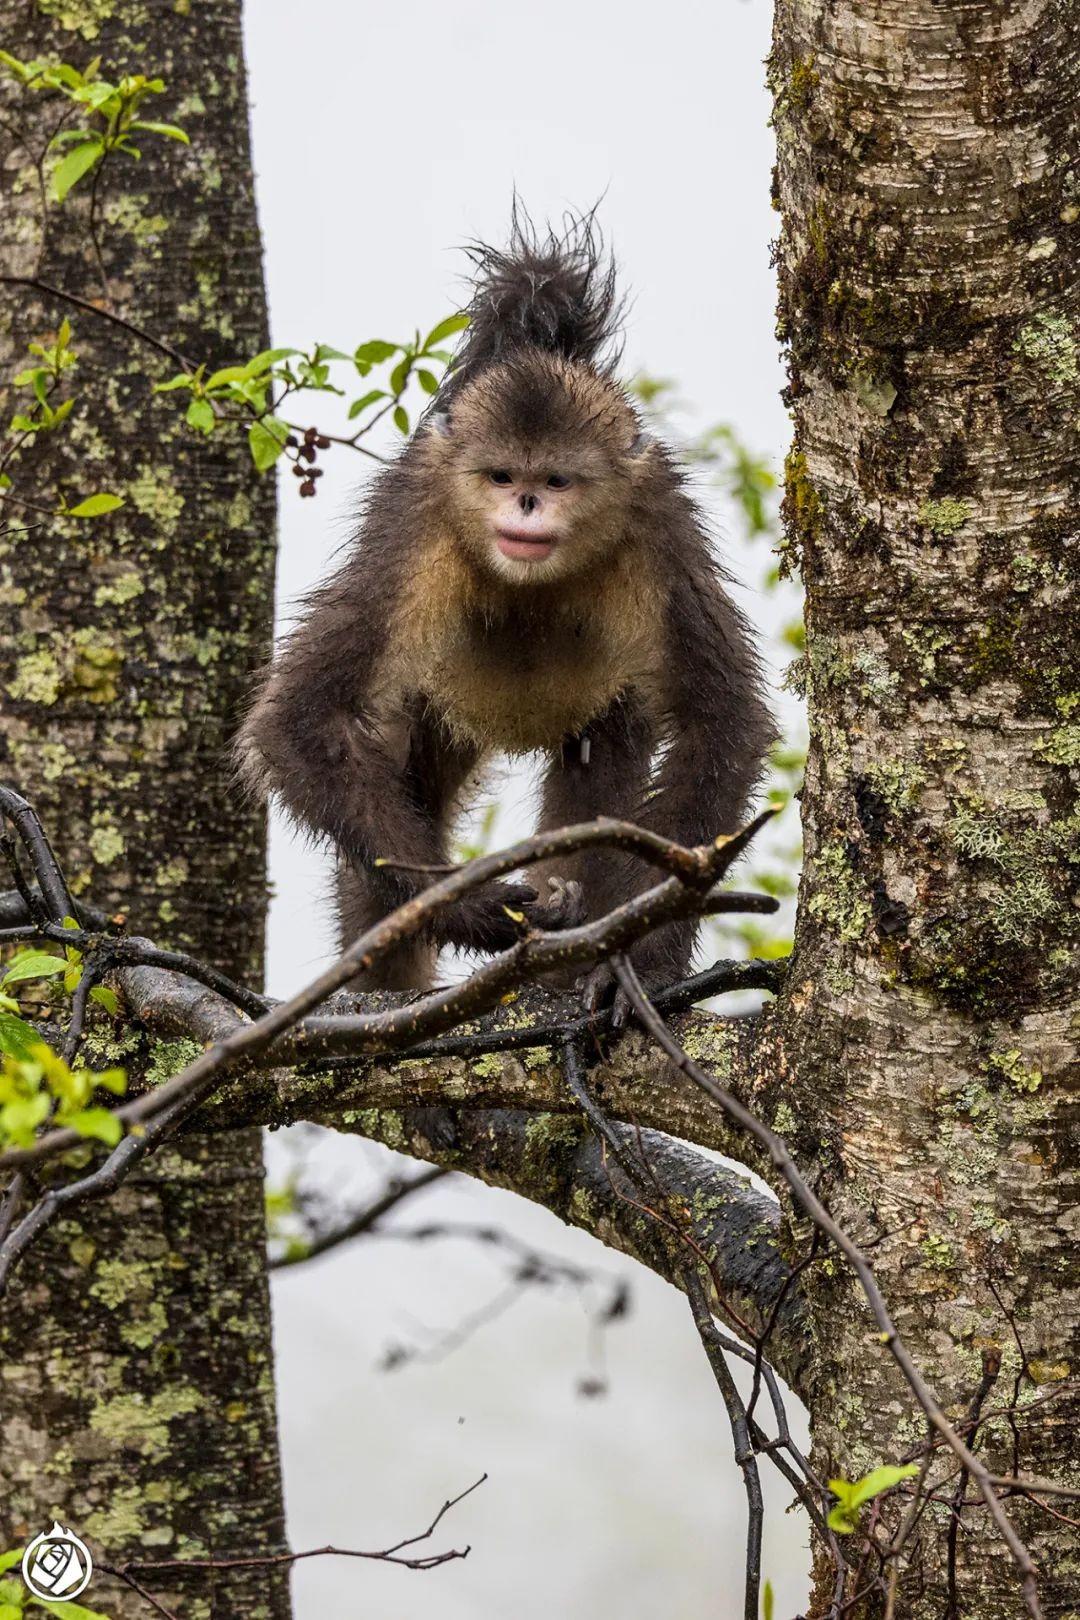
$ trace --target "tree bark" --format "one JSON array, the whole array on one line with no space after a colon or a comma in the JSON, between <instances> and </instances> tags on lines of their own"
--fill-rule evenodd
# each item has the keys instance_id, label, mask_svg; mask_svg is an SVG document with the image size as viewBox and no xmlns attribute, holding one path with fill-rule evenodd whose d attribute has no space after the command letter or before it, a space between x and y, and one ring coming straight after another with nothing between
<instances>
[{"instance_id":1,"label":"tree bark","mask_svg":"<svg viewBox=\"0 0 1080 1620\"><path fill-rule=\"evenodd\" d=\"M263 817L240 804L229 783L228 738L247 681L270 648L274 560L274 482L255 474L242 433L202 439L185 426L174 395L154 400L150 385L179 369L118 328L39 289L6 285L0 297L0 352L6 377L26 364L26 346L71 318L79 402L67 425L13 462L19 493L47 505L107 488L125 497L122 510L92 522L44 517L32 532L0 534L2 774L35 802L46 819L75 891L128 914L134 926L205 956L229 974L260 982L266 893ZM58 1517L86 1539L98 1561L282 1550L283 1527L272 1376L261 1149L257 1131L196 1138L152 1159L117 1195L83 1219L59 1222L22 1265L0 1316L0 1546L19 1545ZM4 46L23 59L39 56L85 65L100 54L102 77L160 72L168 89L143 115L183 125L192 146L146 135L140 161L119 156L104 164L95 203L108 296L90 238L91 184L52 207L42 256L40 195L31 156L55 116L56 98L22 96L6 85L0 268L102 303L212 367L265 347L267 323L247 124L239 0L141 4L9 4L2 8ZM163 1604L188 1616L288 1616L288 1575L256 1569L155 1582ZM98 1574L84 1601L118 1619L147 1613L143 1598Z\"/></svg>"},{"instance_id":2,"label":"tree bark","mask_svg":"<svg viewBox=\"0 0 1080 1620\"><path fill-rule=\"evenodd\" d=\"M806 582L811 746L804 806L807 855L794 960L765 1046L776 1075L800 1101L796 1143L837 1217L874 1248L874 1266L910 1347L952 1418L965 1416L988 1367L993 1382L983 1410L1019 1407L1014 1420L987 1420L977 1436L998 1471L1075 1481L1080 1272L1076 1137L1080 978L1080 565L1076 439L1080 397L1080 130L1080 12L1050 1L778 0L772 68L778 153L780 307L796 432L785 485L788 544ZM806 1278L816 1357L810 1406L819 1472L853 1478L918 1446L926 1431L850 1280L815 1269ZM1012 1560L970 1491L953 1538L948 1511L925 1514L905 1550L894 1609L905 1620L1010 1620L1025 1612ZM1046 1616L1076 1615L1080 1560L1076 1526L1016 1500L1008 1505L1038 1564ZM822 1556L812 1615L827 1613L832 1577ZM885 1599L874 1593L844 1613L879 1616Z\"/></svg>"}]
</instances>

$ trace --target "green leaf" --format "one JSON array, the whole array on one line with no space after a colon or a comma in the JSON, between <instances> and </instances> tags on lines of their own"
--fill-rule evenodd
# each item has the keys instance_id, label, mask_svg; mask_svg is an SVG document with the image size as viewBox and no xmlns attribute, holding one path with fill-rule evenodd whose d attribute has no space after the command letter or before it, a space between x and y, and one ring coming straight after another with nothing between
<instances>
[{"instance_id":1,"label":"green leaf","mask_svg":"<svg viewBox=\"0 0 1080 1620\"><path fill-rule=\"evenodd\" d=\"M156 394L175 390L181 388L190 388L194 385L192 379L187 373L180 373L164 383L155 384L153 390Z\"/></svg>"},{"instance_id":2,"label":"green leaf","mask_svg":"<svg viewBox=\"0 0 1080 1620\"><path fill-rule=\"evenodd\" d=\"M354 354L354 361L369 366L379 364L387 360L398 352L399 345L390 343L380 340L373 340L358 346Z\"/></svg>"},{"instance_id":3,"label":"green leaf","mask_svg":"<svg viewBox=\"0 0 1080 1620\"><path fill-rule=\"evenodd\" d=\"M26 65L7 51L0 50L0 62L10 70L15 77L23 83L28 75ZM0 1563L0 1570L7 1566ZM20 1552L17 1556L22 1556Z\"/></svg>"},{"instance_id":4,"label":"green leaf","mask_svg":"<svg viewBox=\"0 0 1080 1620\"><path fill-rule=\"evenodd\" d=\"M66 968L65 960L47 953L38 951L28 951L14 960L0 981L5 986L18 982L48 977L64 972Z\"/></svg>"},{"instance_id":5,"label":"green leaf","mask_svg":"<svg viewBox=\"0 0 1080 1620\"><path fill-rule=\"evenodd\" d=\"M393 413L393 421L401 433L407 435L409 431L409 417L407 412L404 407L399 405L395 409Z\"/></svg>"},{"instance_id":6,"label":"green leaf","mask_svg":"<svg viewBox=\"0 0 1080 1620\"><path fill-rule=\"evenodd\" d=\"M95 1086L105 1089L116 1095L123 1095L127 1088L127 1074L123 1068L115 1067L94 1074L93 1079Z\"/></svg>"},{"instance_id":7,"label":"green leaf","mask_svg":"<svg viewBox=\"0 0 1080 1620\"><path fill-rule=\"evenodd\" d=\"M465 329L469 324L469 317L466 313L462 312L447 318L434 327L428 334L423 345L423 352L429 351L432 345Z\"/></svg>"},{"instance_id":8,"label":"green leaf","mask_svg":"<svg viewBox=\"0 0 1080 1620\"><path fill-rule=\"evenodd\" d=\"M40 1091L32 1096L19 1098L0 1107L0 1139L5 1139L17 1146L27 1146L31 1142L38 1127L48 1116L52 1103L47 1092Z\"/></svg>"},{"instance_id":9,"label":"green leaf","mask_svg":"<svg viewBox=\"0 0 1080 1620\"><path fill-rule=\"evenodd\" d=\"M256 467L260 472L270 469L284 451L288 430L284 423L271 416L253 422L249 430L249 447Z\"/></svg>"},{"instance_id":10,"label":"green leaf","mask_svg":"<svg viewBox=\"0 0 1080 1620\"><path fill-rule=\"evenodd\" d=\"M433 396L437 393L439 384L433 373L425 369L418 369L416 373L417 378L421 386L426 393Z\"/></svg>"},{"instance_id":11,"label":"green leaf","mask_svg":"<svg viewBox=\"0 0 1080 1620\"><path fill-rule=\"evenodd\" d=\"M331 346L318 344L315 351L315 362L319 363L331 360L347 361L354 358Z\"/></svg>"},{"instance_id":12,"label":"green leaf","mask_svg":"<svg viewBox=\"0 0 1080 1620\"><path fill-rule=\"evenodd\" d=\"M0 490L2 490L10 488L12 484L11 476L5 473L0 473Z\"/></svg>"},{"instance_id":13,"label":"green leaf","mask_svg":"<svg viewBox=\"0 0 1080 1620\"><path fill-rule=\"evenodd\" d=\"M0 1555L0 1575L20 1562L23 1556L24 1550L21 1546ZM6 53L0 51L0 60L5 59Z\"/></svg>"},{"instance_id":14,"label":"green leaf","mask_svg":"<svg viewBox=\"0 0 1080 1620\"><path fill-rule=\"evenodd\" d=\"M100 1107L93 1107L64 1116L64 1124L74 1129L81 1135L99 1140L111 1147L115 1147L123 1135L123 1127L121 1121L110 1110Z\"/></svg>"},{"instance_id":15,"label":"green leaf","mask_svg":"<svg viewBox=\"0 0 1080 1620\"><path fill-rule=\"evenodd\" d=\"M52 177L52 189L57 202L62 203L73 186L93 168L103 153L101 140L94 139L72 149L57 166Z\"/></svg>"},{"instance_id":16,"label":"green leaf","mask_svg":"<svg viewBox=\"0 0 1080 1620\"><path fill-rule=\"evenodd\" d=\"M92 141L96 139L94 131L85 127L65 130L55 135L49 143L52 148L65 144L69 144L73 141Z\"/></svg>"},{"instance_id":17,"label":"green leaf","mask_svg":"<svg viewBox=\"0 0 1080 1620\"><path fill-rule=\"evenodd\" d=\"M394 395L400 395L406 387L413 358L407 354L395 367L391 374L389 381L389 387Z\"/></svg>"},{"instance_id":18,"label":"green leaf","mask_svg":"<svg viewBox=\"0 0 1080 1620\"><path fill-rule=\"evenodd\" d=\"M87 518L99 516L120 508L124 503L122 498L110 493L99 493L86 498L76 506L69 509L66 515L74 517Z\"/></svg>"},{"instance_id":19,"label":"green leaf","mask_svg":"<svg viewBox=\"0 0 1080 1620\"><path fill-rule=\"evenodd\" d=\"M262 351L247 362L243 369L245 376L250 378L263 374L272 366L288 358L293 357L303 352L294 348L281 347L269 349Z\"/></svg>"},{"instance_id":20,"label":"green leaf","mask_svg":"<svg viewBox=\"0 0 1080 1620\"><path fill-rule=\"evenodd\" d=\"M859 1506L892 1488L907 1478L917 1475L919 1471L918 1466L914 1463L902 1466L888 1465L881 1465L856 1482L853 1500L854 1506Z\"/></svg>"},{"instance_id":21,"label":"green leaf","mask_svg":"<svg viewBox=\"0 0 1080 1620\"><path fill-rule=\"evenodd\" d=\"M763 1620L773 1620L774 1614L774 1594L771 1582L767 1579L764 1584L763 1593Z\"/></svg>"},{"instance_id":22,"label":"green leaf","mask_svg":"<svg viewBox=\"0 0 1080 1620\"><path fill-rule=\"evenodd\" d=\"M838 1477L829 1481L829 1489L839 1500L829 1513L828 1524L837 1534L853 1534L857 1528L858 1510L862 1505L919 1472L917 1464L901 1465L882 1465L853 1483Z\"/></svg>"},{"instance_id":23,"label":"green leaf","mask_svg":"<svg viewBox=\"0 0 1080 1620\"><path fill-rule=\"evenodd\" d=\"M352 420L371 405L379 400L389 397L385 390L376 389L369 392L351 404L348 411L348 418Z\"/></svg>"},{"instance_id":24,"label":"green leaf","mask_svg":"<svg viewBox=\"0 0 1080 1620\"><path fill-rule=\"evenodd\" d=\"M117 995L106 986L98 985L92 988L89 993L90 999L105 1007L111 1016L117 1016L119 1005Z\"/></svg>"},{"instance_id":25,"label":"green leaf","mask_svg":"<svg viewBox=\"0 0 1080 1620\"><path fill-rule=\"evenodd\" d=\"M234 365L223 368L212 374L206 381L205 386L207 390L244 380L250 375L247 365Z\"/></svg>"},{"instance_id":26,"label":"green leaf","mask_svg":"<svg viewBox=\"0 0 1080 1620\"><path fill-rule=\"evenodd\" d=\"M148 121L135 121L130 125L130 129L145 131L161 135L181 142L185 144L190 144L189 138L186 132L181 128L172 124Z\"/></svg>"},{"instance_id":27,"label":"green leaf","mask_svg":"<svg viewBox=\"0 0 1080 1620\"><path fill-rule=\"evenodd\" d=\"M29 1596L27 1600L29 1604L57 1617L61 1620L111 1620L110 1616L86 1608L80 1604L69 1601L55 1601Z\"/></svg>"},{"instance_id":28,"label":"green leaf","mask_svg":"<svg viewBox=\"0 0 1080 1620\"><path fill-rule=\"evenodd\" d=\"M212 434L215 424L215 417L213 408L209 400L205 398L195 398L190 402L185 415L185 420L190 426L207 435Z\"/></svg>"}]
</instances>

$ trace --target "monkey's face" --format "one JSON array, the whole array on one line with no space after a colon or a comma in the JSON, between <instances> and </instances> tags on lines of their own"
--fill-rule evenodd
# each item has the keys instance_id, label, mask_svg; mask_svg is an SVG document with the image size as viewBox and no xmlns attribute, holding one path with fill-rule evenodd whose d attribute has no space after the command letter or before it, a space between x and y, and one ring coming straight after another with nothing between
<instances>
[{"instance_id":1,"label":"monkey's face","mask_svg":"<svg viewBox=\"0 0 1080 1620\"><path fill-rule=\"evenodd\" d=\"M521 366L499 368L466 392L433 436L432 454L442 463L454 530L471 563L484 573L514 587L546 586L596 570L612 558L625 536L633 490L638 424L621 394L604 379L543 357L526 369Z\"/></svg>"},{"instance_id":2,"label":"monkey's face","mask_svg":"<svg viewBox=\"0 0 1080 1620\"><path fill-rule=\"evenodd\" d=\"M551 582L588 569L616 539L624 500L611 470L596 461L591 464L568 454L511 458L506 453L483 459L494 464L463 468L454 479L459 532L474 562L508 583L523 586Z\"/></svg>"}]
</instances>

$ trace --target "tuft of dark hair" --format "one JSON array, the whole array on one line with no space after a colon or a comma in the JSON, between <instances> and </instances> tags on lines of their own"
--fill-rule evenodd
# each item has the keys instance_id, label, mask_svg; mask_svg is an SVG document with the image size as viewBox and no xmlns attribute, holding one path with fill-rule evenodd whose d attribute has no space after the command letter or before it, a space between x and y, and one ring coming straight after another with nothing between
<instances>
[{"instance_id":1,"label":"tuft of dark hair","mask_svg":"<svg viewBox=\"0 0 1080 1620\"><path fill-rule=\"evenodd\" d=\"M566 214L560 232L548 226L541 233L515 197L508 245L503 250L475 242L466 249L474 264L473 295L467 310L471 321L451 375L455 384L531 346L609 372L618 364L621 348L617 343L624 307L615 287L615 266L607 254L594 209L585 214Z\"/></svg>"}]
</instances>

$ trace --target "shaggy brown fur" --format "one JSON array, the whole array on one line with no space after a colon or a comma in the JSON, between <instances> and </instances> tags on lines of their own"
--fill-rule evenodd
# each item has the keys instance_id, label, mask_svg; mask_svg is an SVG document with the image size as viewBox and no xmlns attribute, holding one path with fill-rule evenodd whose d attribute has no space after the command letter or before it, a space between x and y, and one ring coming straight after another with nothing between
<instances>
[{"instance_id":1,"label":"shaggy brown fur","mask_svg":"<svg viewBox=\"0 0 1080 1620\"><path fill-rule=\"evenodd\" d=\"M277 794L298 823L333 842L341 859L340 920L348 940L424 884L424 877L374 866L378 856L421 865L446 861L446 838L466 783L494 752L544 751L548 757L540 826L550 827L603 814L636 818L685 843L700 843L739 825L771 732L754 653L676 464L667 449L644 438L635 411L598 356L614 325L614 292L587 221L543 242L518 223L507 255L482 251L468 344L429 416L397 462L376 478L355 548L339 572L316 592L257 695L237 746L247 782ZM507 905L540 926L561 920L530 885L494 884L440 914L426 939L397 953L368 982L392 986L427 985L440 944L490 952L509 946L518 932ZM655 878L652 871L599 851L560 862L559 874L582 882L589 914L599 914ZM686 971L695 929L669 927L634 953L640 968L653 980ZM507 521L556 540L540 560L510 560L498 539Z\"/></svg>"}]
</instances>

